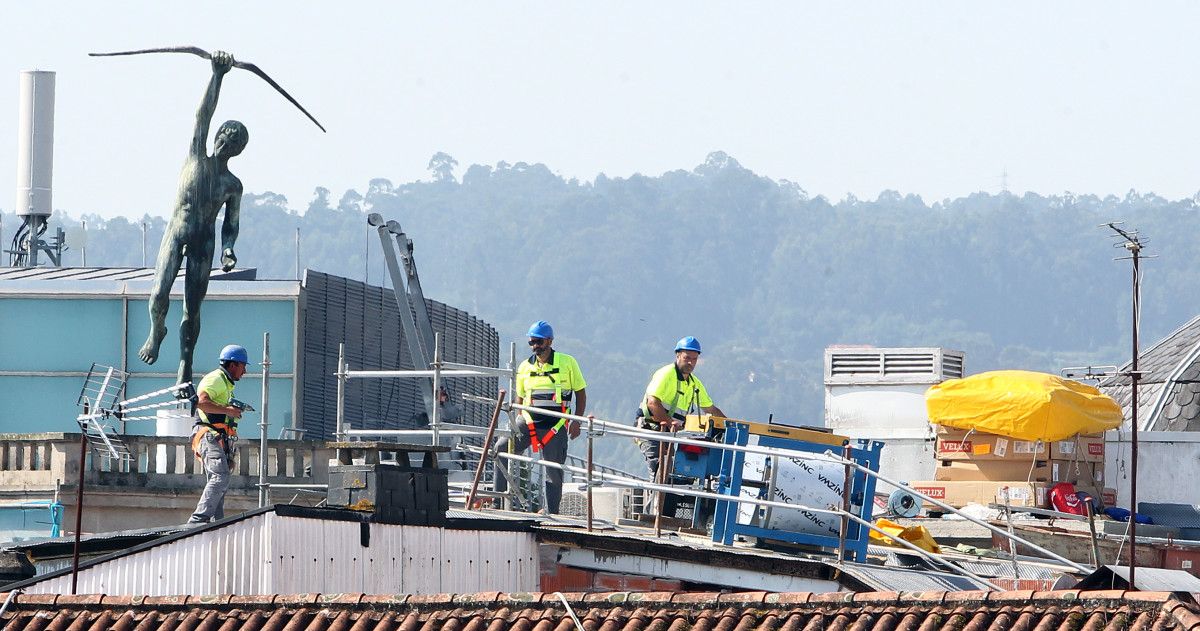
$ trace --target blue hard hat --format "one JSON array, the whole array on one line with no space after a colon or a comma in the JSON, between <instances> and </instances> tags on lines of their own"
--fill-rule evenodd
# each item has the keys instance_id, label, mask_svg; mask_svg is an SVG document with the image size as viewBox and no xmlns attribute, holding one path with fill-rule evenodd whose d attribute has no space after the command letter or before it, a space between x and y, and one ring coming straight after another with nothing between
<instances>
[{"instance_id":1,"label":"blue hard hat","mask_svg":"<svg viewBox=\"0 0 1200 631\"><path fill-rule=\"evenodd\" d=\"M689 336L680 339L677 343L674 350L677 352L685 350L694 351L700 354L701 350L701 346L699 342L695 337Z\"/></svg>"},{"instance_id":2,"label":"blue hard hat","mask_svg":"<svg viewBox=\"0 0 1200 631\"><path fill-rule=\"evenodd\" d=\"M527 335L529 337L545 339L552 339L554 335L553 329L549 323L543 320L539 320L530 326Z\"/></svg>"},{"instance_id":3,"label":"blue hard hat","mask_svg":"<svg viewBox=\"0 0 1200 631\"><path fill-rule=\"evenodd\" d=\"M237 345L226 345L221 351L219 357L219 362L232 361L247 364L249 363L247 350L243 346Z\"/></svg>"}]
</instances>

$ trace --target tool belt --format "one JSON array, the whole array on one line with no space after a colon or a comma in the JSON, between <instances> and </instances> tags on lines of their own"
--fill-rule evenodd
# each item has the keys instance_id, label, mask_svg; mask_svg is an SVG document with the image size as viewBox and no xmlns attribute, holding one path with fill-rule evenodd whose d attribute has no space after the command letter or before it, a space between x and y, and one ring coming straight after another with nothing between
<instances>
[{"instance_id":1,"label":"tool belt","mask_svg":"<svg viewBox=\"0 0 1200 631\"><path fill-rule=\"evenodd\" d=\"M660 426L660 423L655 420L652 416L646 416L643 410L640 407L637 412L635 427L642 429L648 429L652 431L663 431ZM671 415L671 419L681 422L686 422L686 417L678 412Z\"/></svg>"},{"instance_id":2,"label":"tool belt","mask_svg":"<svg viewBox=\"0 0 1200 631\"><path fill-rule=\"evenodd\" d=\"M233 451L233 444L237 439L236 435L230 435L222 428L218 428L211 424L203 422L198 422L193 425L193 433L191 443L194 456L199 459L203 459L203 454L201 449L201 445L205 438L211 433L217 437L217 441L223 452L227 455L231 455Z\"/></svg>"}]
</instances>

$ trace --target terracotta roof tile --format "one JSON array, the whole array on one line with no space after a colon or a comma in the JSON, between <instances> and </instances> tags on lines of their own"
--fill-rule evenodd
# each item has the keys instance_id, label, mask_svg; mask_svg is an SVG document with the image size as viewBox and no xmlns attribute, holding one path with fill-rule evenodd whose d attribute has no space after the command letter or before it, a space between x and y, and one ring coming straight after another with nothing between
<instances>
[{"instance_id":1,"label":"terracotta roof tile","mask_svg":"<svg viewBox=\"0 0 1200 631\"><path fill-rule=\"evenodd\" d=\"M897 592L862 592L853 595L852 600L855 604L897 604L900 600L900 594Z\"/></svg>"},{"instance_id":2,"label":"terracotta roof tile","mask_svg":"<svg viewBox=\"0 0 1200 631\"><path fill-rule=\"evenodd\" d=\"M807 600L808 603L846 603L851 602L854 596L854 592L831 592L827 593L810 594ZM780 603L787 603L786 595L781 595Z\"/></svg>"},{"instance_id":3,"label":"terracotta roof tile","mask_svg":"<svg viewBox=\"0 0 1200 631\"><path fill-rule=\"evenodd\" d=\"M723 593L718 595L716 600L718 604L722 605L739 603L744 604L758 604L763 603L768 592L758 591L756 592L745 592Z\"/></svg>"},{"instance_id":4,"label":"terracotta roof tile","mask_svg":"<svg viewBox=\"0 0 1200 631\"><path fill-rule=\"evenodd\" d=\"M586 631L798 631L810 629L861 631L1025 629L1032 630L1125 628L1200 631L1200 608L1190 599L1168 593L1082 592L1068 590L1045 592L1000 592L828 594L616 592L564 595ZM413 596L347 594L276 596L151 597L17 595L0 621L4 631L344 631L509 631L573 631L574 623L556 594L507 594L487 592L478 594Z\"/></svg>"}]
</instances>

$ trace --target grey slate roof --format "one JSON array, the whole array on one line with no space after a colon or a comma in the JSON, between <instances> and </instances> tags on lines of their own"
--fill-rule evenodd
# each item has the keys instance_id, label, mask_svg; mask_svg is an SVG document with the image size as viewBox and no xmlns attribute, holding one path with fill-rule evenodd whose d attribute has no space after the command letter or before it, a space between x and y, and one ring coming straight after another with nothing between
<instances>
[{"instance_id":1,"label":"grey slate roof","mask_svg":"<svg viewBox=\"0 0 1200 631\"><path fill-rule=\"evenodd\" d=\"M1200 431L1200 316L1197 316L1169 335L1139 354L1138 416L1140 426L1159 431ZM1106 379L1099 385L1100 389L1114 398L1123 408L1126 428L1129 424L1131 396L1130 379L1123 374ZM1127 373L1132 364L1126 363L1119 372Z\"/></svg>"}]
</instances>

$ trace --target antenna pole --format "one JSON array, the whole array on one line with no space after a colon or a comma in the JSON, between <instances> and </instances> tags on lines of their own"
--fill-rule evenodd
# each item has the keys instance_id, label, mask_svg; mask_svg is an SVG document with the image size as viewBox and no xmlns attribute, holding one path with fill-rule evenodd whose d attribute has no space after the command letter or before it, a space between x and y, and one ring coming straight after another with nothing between
<instances>
[{"instance_id":1,"label":"antenna pole","mask_svg":"<svg viewBox=\"0 0 1200 631\"><path fill-rule=\"evenodd\" d=\"M1139 373L1138 366L1139 354L1140 286L1139 270L1141 245L1136 239L1126 242L1126 248L1131 252L1133 273L1132 290L1132 344L1131 381L1131 461L1130 500L1133 513L1130 519L1130 589L1136 589L1135 584L1137 537L1137 486L1138 464L1138 387Z\"/></svg>"},{"instance_id":2,"label":"antenna pole","mask_svg":"<svg viewBox=\"0 0 1200 631\"><path fill-rule=\"evenodd\" d=\"M1124 241L1117 246L1122 247L1130 253L1129 257L1132 262L1132 296L1131 300L1132 318L1132 356L1129 373L1131 392L1130 402L1131 424L1131 461L1130 494L1131 514L1129 522L1129 581L1130 589L1136 589L1135 583L1137 540L1137 486L1138 464L1138 434L1139 426L1138 413L1139 347L1140 311L1140 253L1144 246L1136 231L1127 231L1119 227L1114 222L1106 225Z\"/></svg>"},{"instance_id":3,"label":"antenna pole","mask_svg":"<svg viewBox=\"0 0 1200 631\"><path fill-rule=\"evenodd\" d=\"M263 339L262 384L262 408L259 425L260 431L259 462L259 507L267 506L269 494L267 483L267 476L268 470L267 465L269 420L268 416L270 373L271 364L269 346L269 332L264 332Z\"/></svg>"},{"instance_id":4,"label":"antenna pole","mask_svg":"<svg viewBox=\"0 0 1200 631\"><path fill-rule=\"evenodd\" d=\"M76 496L76 508L74 540L72 559L71 590L72 595L77 594L77 589L82 516L84 499L83 493L85 478L86 460L88 448L87 437L87 428L89 421L82 421L80 445L79 475ZM85 402L83 409L85 414L89 414L89 405Z\"/></svg>"}]
</instances>

